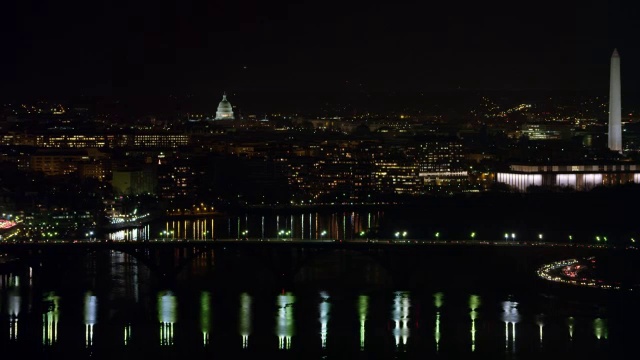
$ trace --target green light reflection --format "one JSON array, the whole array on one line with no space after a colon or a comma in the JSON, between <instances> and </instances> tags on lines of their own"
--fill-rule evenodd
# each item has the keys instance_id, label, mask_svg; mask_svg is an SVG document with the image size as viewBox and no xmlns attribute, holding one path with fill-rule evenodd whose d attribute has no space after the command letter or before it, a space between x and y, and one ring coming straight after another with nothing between
<instances>
[{"instance_id":1,"label":"green light reflection","mask_svg":"<svg viewBox=\"0 0 640 360\"><path fill-rule=\"evenodd\" d=\"M364 350L365 346L365 332L366 322L368 314L368 309L369 297L366 295L359 295L358 306L360 325L360 351Z\"/></svg>"},{"instance_id":2,"label":"green light reflection","mask_svg":"<svg viewBox=\"0 0 640 360\"><path fill-rule=\"evenodd\" d=\"M211 329L210 316L211 318L210 305L210 293L206 291L202 291L201 296L200 302L201 308L200 315L201 313L200 322L200 326L203 338L203 345L209 345L209 338Z\"/></svg>"},{"instance_id":3,"label":"green light reflection","mask_svg":"<svg viewBox=\"0 0 640 360\"><path fill-rule=\"evenodd\" d=\"M443 299L444 295L442 292L439 292L434 294L434 304L437 309L439 309L442 307L443 303Z\"/></svg>"},{"instance_id":4,"label":"green light reflection","mask_svg":"<svg viewBox=\"0 0 640 360\"><path fill-rule=\"evenodd\" d=\"M51 292L44 294L44 301L47 306L46 310L43 314L43 345L49 346L53 345L57 342L59 314L59 296L56 296L54 292Z\"/></svg>"},{"instance_id":5,"label":"green light reflection","mask_svg":"<svg viewBox=\"0 0 640 360\"><path fill-rule=\"evenodd\" d=\"M439 309L443 306L443 301L444 295L442 292L438 292L434 294L434 305L437 309L436 314L436 320L434 334L436 345L436 351L439 351L439 343L441 338L440 327L440 313Z\"/></svg>"},{"instance_id":6,"label":"green light reflection","mask_svg":"<svg viewBox=\"0 0 640 360\"><path fill-rule=\"evenodd\" d=\"M475 321L477 318L478 314L476 310L480 307L481 301L479 295L470 295L469 302L470 313L471 321L471 348L472 352L475 351L475 336L476 332Z\"/></svg>"},{"instance_id":7,"label":"green light reflection","mask_svg":"<svg viewBox=\"0 0 640 360\"><path fill-rule=\"evenodd\" d=\"M124 328L124 344L125 346L129 344L131 337L131 326L130 324L126 324Z\"/></svg>"},{"instance_id":8,"label":"green light reflection","mask_svg":"<svg viewBox=\"0 0 640 360\"><path fill-rule=\"evenodd\" d=\"M251 309L252 303L252 297L246 293L242 293L240 296L240 307L239 332L242 337L242 347L247 349L248 345L248 340L252 330L252 313Z\"/></svg>"},{"instance_id":9,"label":"green light reflection","mask_svg":"<svg viewBox=\"0 0 640 360\"><path fill-rule=\"evenodd\" d=\"M601 318L597 318L593 320L593 326L594 334L598 340L604 339L608 339L608 330L607 321Z\"/></svg>"}]
</instances>

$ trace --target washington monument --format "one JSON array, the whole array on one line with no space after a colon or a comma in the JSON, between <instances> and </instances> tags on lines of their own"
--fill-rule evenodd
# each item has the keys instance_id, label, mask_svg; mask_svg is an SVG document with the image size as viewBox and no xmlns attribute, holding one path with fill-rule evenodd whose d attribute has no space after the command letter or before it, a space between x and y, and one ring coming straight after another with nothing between
<instances>
[{"instance_id":1,"label":"washington monument","mask_svg":"<svg viewBox=\"0 0 640 360\"><path fill-rule=\"evenodd\" d=\"M621 127L621 92L620 69L620 59L616 48L614 50L611 58L610 71L610 83L609 106L608 140L608 146L610 150L621 152L622 150Z\"/></svg>"}]
</instances>

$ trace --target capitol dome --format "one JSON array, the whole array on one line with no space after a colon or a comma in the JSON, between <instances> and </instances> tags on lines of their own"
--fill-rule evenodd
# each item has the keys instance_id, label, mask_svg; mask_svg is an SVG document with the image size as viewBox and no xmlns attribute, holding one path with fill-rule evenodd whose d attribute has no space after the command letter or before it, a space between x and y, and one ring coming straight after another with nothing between
<instances>
[{"instance_id":1,"label":"capitol dome","mask_svg":"<svg viewBox=\"0 0 640 360\"><path fill-rule=\"evenodd\" d=\"M219 104L217 109L216 114L215 120L233 120L234 116L231 104L230 103L227 99L226 97L226 93L224 93L222 99Z\"/></svg>"}]
</instances>

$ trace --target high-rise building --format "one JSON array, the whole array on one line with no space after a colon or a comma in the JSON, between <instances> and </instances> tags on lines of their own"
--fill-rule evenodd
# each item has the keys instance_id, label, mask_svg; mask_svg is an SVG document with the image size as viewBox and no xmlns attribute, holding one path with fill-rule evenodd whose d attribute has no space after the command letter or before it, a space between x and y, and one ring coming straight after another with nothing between
<instances>
[{"instance_id":1,"label":"high-rise building","mask_svg":"<svg viewBox=\"0 0 640 360\"><path fill-rule=\"evenodd\" d=\"M224 93L222 99L219 104L217 109L216 114L215 120L232 120L234 119L234 115L231 104L230 103L227 99L226 93Z\"/></svg>"},{"instance_id":2,"label":"high-rise building","mask_svg":"<svg viewBox=\"0 0 640 360\"><path fill-rule=\"evenodd\" d=\"M464 153L462 144L457 138L441 137L422 139L419 148L419 175L422 179L426 193L434 193L445 192L450 193L461 192L466 185L468 174L464 161Z\"/></svg>"},{"instance_id":3,"label":"high-rise building","mask_svg":"<svg viewBox=\"0 0 640 360\"><path fill-rule=\"evenodd\" d=\"M611 58L610 71L610 83L609 106L608 140L608 146L610 150L621 152L622 150L621 127L621 92L620 69L620 59L616 48L614 50Z\"/></svg>"}]
</instances>

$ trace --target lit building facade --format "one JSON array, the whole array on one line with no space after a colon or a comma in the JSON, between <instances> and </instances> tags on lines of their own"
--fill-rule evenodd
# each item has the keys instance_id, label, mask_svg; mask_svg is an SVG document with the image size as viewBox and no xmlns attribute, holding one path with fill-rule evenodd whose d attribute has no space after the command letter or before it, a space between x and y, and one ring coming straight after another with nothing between
<instances>
[{"instance_id":1,"label":"lit building facade","mask_svg":"<svg viewBox=\"0 0 640 360\"><path fill-rule=\"evenodd\" d=\"M158 148L175 148L190 145L192 137L188 134L176 133L160 132L158 133L116 134L96 134L92 135L86 134L26 134L18 135L12 134L0 136L0 145L20 145L33 146L41 148L113 148L127 147Z\"/></svg>"},{"instance_id":2,"label":"lit building facade","mask_svg":"<svg viewBox=\"0 0 640 360\"><path fill-rule=\"evenodd\" d=\"M217 108L215 120L232 120L234 119L234 115L233 111L232 106L228 100L227 99L226 93L224 93L222 99L219 104Z\"/></svg>"},{"instance_id":3,"label":"lit building facade","mask_svg":"<svg viewBox=\"0 0 640 360\"><path fill-rule=\"evenodd\" d=\"M423 181L425 192L457 192L462 191L468 181L468 174L464 161L465 157L462 145L458 139L454 138L436 138L422 141L418 149L419 176Z\"/></svg>"},{"instance_id":4,"label":"lit building facade","mask_svg":"<svg viewBox=\"0 0 640 360\"><path fill-rule=\"evenodd\" d=\"M586 191L598 186L608 186L624 184L633 182L640 183L640 164L618 163L612 164L566 165L536 165L518 164L510 165L510 171L496 172L496 181L500 183L504 183L520 191L526 191L531 186L550 186L569 187L579 191Z\"/></svg>"}]
</instances>

